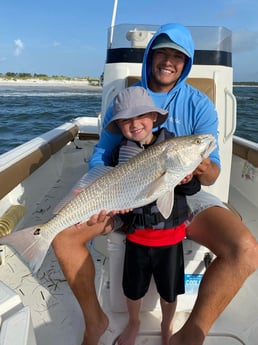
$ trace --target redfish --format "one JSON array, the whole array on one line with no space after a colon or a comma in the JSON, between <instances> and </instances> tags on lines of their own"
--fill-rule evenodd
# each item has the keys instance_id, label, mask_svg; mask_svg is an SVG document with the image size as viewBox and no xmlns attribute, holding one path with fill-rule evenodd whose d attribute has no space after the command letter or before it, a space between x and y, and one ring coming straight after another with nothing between
<instances>
[{"instance_id":1,"label":"redfish","mask_svg":"<svg viewBox=\"0 0 258 345\"><path fill-rule=\"evenodd\" d=\"M89 171L73 190L80 190L79 194L72 191L72 197L68 197L57 213L46 223L17 231L0 238L0 244L5 244L14 248L33 273L37 272L43 261L50 245L55 236L66 228L75 224L86 221L94 214L98 214L102 210L111 211L137 208L157 200L157 207L164 217L168 218L172 210L174 197L174 187L187 175L193 172L203 159L208 157L216 146L215 139L212 135L193 135L173 138L152 146L138 153L130 147L124 147L120 164L113 168L101 166Z\"/></svg>"}]
</instances>

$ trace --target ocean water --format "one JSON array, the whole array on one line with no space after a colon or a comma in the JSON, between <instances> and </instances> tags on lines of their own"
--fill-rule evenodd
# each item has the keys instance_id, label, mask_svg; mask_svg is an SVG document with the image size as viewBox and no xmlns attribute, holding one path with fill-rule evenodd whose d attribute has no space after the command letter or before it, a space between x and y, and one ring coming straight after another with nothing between
<instances>
[{"instance_id":1,"label":"ocean water","mask_svg":"<svg viewBox=\"0 0 258 345\"><path fill-rule=\"evenodd\" d=\"M0 154L4 153L17 146L51 129L80 116L97 116L101 109L101 89L91 90L78 88L39 86L34 87L16 86L0 86L0 117L1 121L0 130ZM234 93L237 99L237 128L235 134L258 143L258 87L234 87Z\"/></svg>"},{"instance_id":2,"label":"ocean water","mask_svg":"<svg viewBox=\"0 0 258 345\"><path fill-rule=\"evenodd\" d=\"M235 134L236 135L255 142L258 143L258 87L234 87L233 91L236 97L237 101L237 125L236 129Z\"/></svg>"},{"instance_id":3,"label":"ocean water","mask_svg":"<svg viewBox=\"0 0 258 345\"><path fill-rule=\"evenodd\" d=\"M0 132L0 154L1 154L33 138L77 117L86 116L96 117L101 108L101 89L92 90L88 90L84 88L80 88L40 86L22 86L0 86L0 117L1 121Z\"/></svg>"}]
</instances>

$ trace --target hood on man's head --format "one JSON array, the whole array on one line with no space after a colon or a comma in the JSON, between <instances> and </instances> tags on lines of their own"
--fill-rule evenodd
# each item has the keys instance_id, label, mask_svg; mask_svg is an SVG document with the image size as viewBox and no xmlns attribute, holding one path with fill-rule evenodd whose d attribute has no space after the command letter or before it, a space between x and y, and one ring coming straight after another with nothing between
<instances>
[{"instance_id":1,"label":"hood on man's head","mask_svg":"<svg viewBox=\"0 0 258 345\"><path fill-rule=\"evenodd\" d=\"M188 57L190 57L190 54L182 47L174 42L165 34L161 34L155 39L151 48L153 50L164 48L170 48L174 49L183 53Z\"/></svg>"},{"instance_id":2,"label":"hood on man's head","mask_svg":"<svg viewBox=\"0 0 258 345\"><path fill-rule=\"evenodd\" d=\"M177 46L184 49L188 57L186 61L184 69L177 83L178 88L180 84L186 80L190 72L193 63L194 55L194 44L192 36L189 29L181 24L175 23L168 23L161 26L160 27L149 42L145 50L142 67L142 74L141 85L148 89L148 78L151 72L151 59L153 51L152 49L156 43L159 37L166 37L170 39L172 43L176 44Z\"/></svg>"},{"instance_id":3,"label":"hood on man's head","mask_svg":"<svg viewBox=\"0 0 258 345\"><path fill-rule=\"evenodd\" d=\"M137 86L133 87L133 86L122 90L118 93L114 99L113 104L113 115L111 119L106 126L105 129L113 133L118 134L122 132L117 125L115 120L124 119L128 119L152 112L156 112L158 116L156 122L153 123L153 127L157 127L164 123L167 119L168 113L166 110L159 108L155 106L151 97L148 93L143 87Z\"/></svg>"}]
</instances>

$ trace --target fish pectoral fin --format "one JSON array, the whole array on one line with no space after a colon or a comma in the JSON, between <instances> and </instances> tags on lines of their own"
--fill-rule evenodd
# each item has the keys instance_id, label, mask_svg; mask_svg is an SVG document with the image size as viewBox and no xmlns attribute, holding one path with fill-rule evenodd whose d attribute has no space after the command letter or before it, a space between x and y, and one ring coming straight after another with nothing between
<instances>
[{"instance_id":1,"label":"fish pectoral fin","mask_svg":"<svg viewBox=\"0 0 258 345\"><path fill-rule=\"evenodd\" d=\"M139 196L145 199L150 200L157 200L156 204L160 212L163 216L163 217L167 219L170 215L171 214L174 202L174 177L168 170L166 173L156 180L150 184L150 186L145 191L145 195L143 195Z\"/></svg>"},{"instance_id":2,"label":"fish pectoral fin","mask_svg":"<svg viewBox=\"0 0 258 345\"><path fill-rule=\"evenodd\" d=\"M163 175L151 183L147 189L147 195L150 197L154 195L157 195L156 199L157 199L162 195L168 191L169 191L173 190L175 185L176 185L175 178L175 177L170 171L166 171Z\"/></svg>"},{"instance_id":3,"label":"fish pectoral fin","mask_svg":"<svg viewBox=\"0 0 258 345\"><path fill-rule=\"evenodd\" d=\"M157 200L156 204L159 211L166 220L170 215L171 214L174 202L174 190L170 191L168 191L160 197Z\"/></svg>"},{"instance_id":4,"label":"fish pectoral fin","mask_svg":"<svg viewBox=\"0 0 258 345\"><path fill-rule=\"evenodd\" d=\"M149 200L157 200L162 194L162 190L166 191L167 190L166 185L166 177L167 176L163 175L162 176L151 183L150 182L149 186L139 193L138 198L138 199Z\"/></svg>"},{"instance_id":5,"label":"fish pectoral fin","mask_svg":"<svg viewBox=\"0 0 258 345\"><path fill-rule=\"evenodd\" d=\"M156 180L151 183L143 192L138 195L138 198L143 200L147 203L157 200L157 206L159 210L163 217L167 219L171 213L173 207L174 201L174 189L173 176L168 172L167 172Z\"/></svg>"}]
</instances>

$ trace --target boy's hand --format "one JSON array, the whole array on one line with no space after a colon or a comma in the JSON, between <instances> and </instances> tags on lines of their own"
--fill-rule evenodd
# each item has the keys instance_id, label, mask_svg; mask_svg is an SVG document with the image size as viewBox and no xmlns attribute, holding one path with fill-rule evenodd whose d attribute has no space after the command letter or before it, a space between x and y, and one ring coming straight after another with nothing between
<instances>
[{"instance_id":1,"label":"boy's hand","mask_svg":"<svg viewBox=\"0 0 258 345\"><path fill-rule=\"evenodd\" d=\"M188 175L184 177L184 179L178 184L180 185L185 184L191 181L191 180L193 176L193 174L188 174Z\"/></svg>"}]
</instances>

